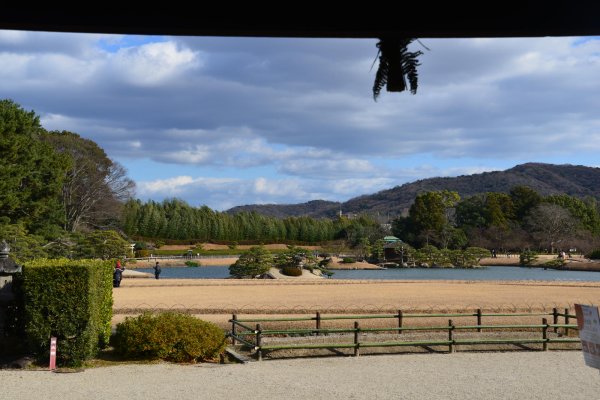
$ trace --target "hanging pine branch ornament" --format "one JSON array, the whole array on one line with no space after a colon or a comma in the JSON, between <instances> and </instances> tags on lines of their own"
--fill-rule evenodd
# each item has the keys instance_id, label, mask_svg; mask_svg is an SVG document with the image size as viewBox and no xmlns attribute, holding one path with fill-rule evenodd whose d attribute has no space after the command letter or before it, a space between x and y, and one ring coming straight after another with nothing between
<instances>
[{"instance_id":1,"label":"hanging pine branch ornament","mask_svg":"<svg viewBox=\"0 0 600 400\"><path fill-rule=\"evenodd\" d=\"M417 67L419 64L418 57L423 54L421 51L412 52L408 51L408 45L417 39L411 38L407 39L403 38L381 38L377 45L378 49L379 65L376 75L373 90L373 95L375 102L384 86L388 92L401 92L410 88L411 94L416 94L418 85L418 78Z\"/></svg>"}]
</instances>

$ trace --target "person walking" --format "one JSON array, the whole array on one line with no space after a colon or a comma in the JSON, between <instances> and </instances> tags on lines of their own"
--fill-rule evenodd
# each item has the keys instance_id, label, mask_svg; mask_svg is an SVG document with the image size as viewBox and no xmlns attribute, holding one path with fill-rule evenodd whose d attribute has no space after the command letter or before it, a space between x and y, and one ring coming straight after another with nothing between
<instances>
[{"instance_id":1,"label":"person walking","mask_svg":"<svg viewBox=\"0 0 600 400\"><path fill-rule=\"evenodd\" d=\"M157 261L154 267L155 276L155 280L156 278L158 281L161 272L161 268L159 262Z\"/></svg>"},{"instance_id":2,"label":"person walking","mask_svg":"<svg viewBox=\"0 0 600 400\"><path fill-rule=\"evenodd\" d=\"M120 285L122 278L122 274L124 269L121 265L120 260L117 260L115 268L113 274L113 287L117 288L121 286Z\"/></svg>"}]
</instances>

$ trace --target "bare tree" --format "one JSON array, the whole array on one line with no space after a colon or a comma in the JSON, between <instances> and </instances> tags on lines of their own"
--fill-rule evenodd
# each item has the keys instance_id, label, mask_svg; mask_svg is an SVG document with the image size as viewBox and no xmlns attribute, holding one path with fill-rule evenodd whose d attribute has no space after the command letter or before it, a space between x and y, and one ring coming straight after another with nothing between
<instances>
[{"instance_id":1,"label":"bare tree","mask_svg":"<svg viewBox=\"0 0 600 400\"><path fill-rule=\"evenodd\" d=\"M74 133L64 131L62 132L52 132L47 135L46 139L57 151L68 154L71 158L71 167L67 174L63 188L62 199L65 215L64 230L75 232L85 225L98 227L110 220L117 220L122 203L132 197L135 185L126 175L125 169L119 164L110 159L106 154L95 142L85 139Z\"/></svg>"},{"instance_id":2,"label":"bare tree","mask_svg":"<svg viewBox=\"0 0 600 400\"><path fill-rule=\"evenodd\" d=\"M529 216L525 219L525 223L532 235L538 242L541 248L548 248L553 254L555 247L565 246L567 242L575 236L578 230L578 224L576 220L569 211L555 204L542 203L537 206L531 211Z\"/></svg>"}]
</instances>

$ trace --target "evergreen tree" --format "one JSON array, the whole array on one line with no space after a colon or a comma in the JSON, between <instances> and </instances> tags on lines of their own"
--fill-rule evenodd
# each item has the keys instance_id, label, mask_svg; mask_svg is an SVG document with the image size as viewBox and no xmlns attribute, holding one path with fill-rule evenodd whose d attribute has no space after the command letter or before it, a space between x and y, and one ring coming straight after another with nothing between
<instances>
[{"instance_id":1,"label":"evergreen tree","mask_svg":"<svg viewBox=\"0 0 600 400\"><path fill-rule=\"evenodd\" d=\"M0 177L0 215L8 217L12 224L21 223L28 230L41 233L47 236L55 236L65 220L65 216L60 205L61 193L65 175L71 163L68 156L56 153L42 138L44 131L40 124L38 116L32 111L26 111L11 100L0 100Z\"/></svg>"},{"instance_id":2,"label":"evergreen tree","mask_svg":"<svg viewBox=\"0 0 600 400\"><path fill-rule=\"evenodd\" d=\"M270 252L261 246L250 248L247 252L243 253L237 261L229 267L230 275L236 278L254 278L267 272L273 265L273 258Z\"/></svg>"}]
</instances>

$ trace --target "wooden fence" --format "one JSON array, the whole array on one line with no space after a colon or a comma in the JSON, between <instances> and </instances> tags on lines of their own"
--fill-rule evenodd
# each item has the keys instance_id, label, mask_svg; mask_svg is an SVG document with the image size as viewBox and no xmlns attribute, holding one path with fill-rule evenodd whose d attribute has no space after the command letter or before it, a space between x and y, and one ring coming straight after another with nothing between
<instances>
[{"instance_id":1,"label":"wooden fence","mask_svg":"<svg viewBox=\"0 0 600 400\"><path fill-rule=\"evenodd\" d=\"M264 351L303 349L340 349L345 348L354 349L354 355L358 357L361 348L420 346L447 346L450 353L454 352L457 345L541 344L544 351L548 350L549 343L580 343L579 338L568 337L569 329L577 330L577 324L569 324L571 319L577 319L566 309L562 312L555 308L551 313L485 313L479 308L473 313L418 314L412 313L405 313L401 310L394 314L354 315L339 315L325 316L318 312L314 316L281 318L240 319L235 313L230 320L232 331L228 333L233 345L240 343L255 351L256 358L261 361ZM439 340L426 340L360 341L360 333L373 333L394 332L399 335L411 331L447 331L447 339ZM264 339L276 336L290 336L294 335L311 336L334 334L353 334L353 343L315 343L277 344L264 344ZM524 330L538 332L538 336L525 338L463 339L455 338L456 331L475 331L480 332L484 330L488 331L499 330L519 331ZM476 325L456 325L453 319L448 319L447 324L432 326L406 326L406 320L418 318L476 318ZM543 317L540 324L482 324L483 317ZM308 329L264 329L262 324L280 322L301 322L303 321L315 321L315 327ZM375 328L361 327L359 320L391 319L396 321L394 327ZM353 320L353 328L322 328L323 321ZM562 336L554 338L548 336L549 329L557 333L562 329ZM552 317L552 323L548 323L548 317ZM564 323L559 323L562 317Z\"/></svg>"}]
</instances>

